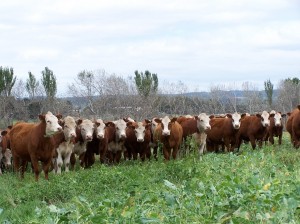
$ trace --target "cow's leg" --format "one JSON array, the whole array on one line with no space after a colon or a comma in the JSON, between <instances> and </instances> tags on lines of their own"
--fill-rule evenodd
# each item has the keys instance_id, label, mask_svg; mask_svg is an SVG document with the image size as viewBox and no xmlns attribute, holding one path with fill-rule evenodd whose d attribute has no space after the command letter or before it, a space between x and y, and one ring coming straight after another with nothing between
<instances>
[{"instance_id":1,"label":"cow's leg","mask_svg":"<svg viewBox=\"0 0 300 224\"><path fill-rule=\"evenodd\" d=\"M107 148L108 148L106 143L102 143L104 144L102 146L100 142L99 146L100 150L99 148L100 154L99 152L100 156L100 161L101 163L105 163L107 155Z\"/></svg>"},{"instance_id":2,"label":"cow's leg","mask_svg":"<svg viewBox=\"0 0 300 224\"><path fill-rule=\"evenodd\" d=\"M76 169L75 168L76 160L75 153L71 153L70 159L71 169L72 170Z\"/></svg>"},{"instance_id":3,"label":"cow's leg","mask_svg":"<svg viewBox=\"0 0 300 224\"><path fill-rule=\"evenodd\" d=\"M122 155L122 151L120 150L118 150L115 155L115 159L116 163L119 163Z\"/></svg>"},{"instance_id":4,"label":"cow's leg","mask_svg":"<svg viewBox=\"0 0 300 224\"><path fill-rule=\"evenodd\" d=\"M35 156L31 156L31 164L32 164L35 176L35 180L38 181L39 175L39 166L37 158Z\"/></svg>"},{"instance_id":5,"label":"cow's leg","mask_svg":"<svg viewBox=\"0 0 300 224\"><path fill-rule=\"evenodd\" d=\"M19 173L20 172L19 167L20 169L20 158L18 156L14 155L13 156L13 160L14 168L15 172Z\"/></svg>"},{"instance_id":6,"label":"cow's leg","mask_svg":"<svg viewBox=\"0 0 300 224\"><path fill-rule=\"evenodd\" d=\"M282 143L282 134L279 134L278 137L278 144L281 145Z\"/></svg>"},{"instance_id":7,"label":"cow's leg","mask_svg":"<svg viewBox=\"0 0 300 224\"><path fill-rule=\"evenodd\" d=\"M170 150L168 149L164 146L163 147L163 152L165 161L166 160L170 160Z\"/></svg>"},{"instance_id":8,"label":"cow's leg","mask_svg":"<svg viewBox=\"0 0 300 224\"><path fill-rule=\"evenodd\" d=\"M203 155L206 150L206 141L205 141L201 143L199 147L199 157L201 161L203 156Z\"/></svg>"},{"instance_id":9,"label":"cow's leg","mask_svg":"<svg viewBox=\"0 0 300 224\"><path fill-rule=\"evenodd\" d=\"M157 155L158 150L158 146L156 144L153 148L153 156L155 160L158 160Z\"/></svg>"},{"instance_id":10,"label":"cow's leg","mask_svg":"<svg viewBox=\"0 0 300 224\"><path fill-rule=\"evenodd\" d=\"M25 160L21 160L20 158L21 166L19 169L20 169L21 178L23 179L24 177L25 170L27 167L28 162Z\"/></svg>"},{"instance_id":11,"label":"cow's leg","mask_svg":"<svg viewBox=\"0 0 300 224\"><path fill-rule=\"evenodd\" d=\"M43 170L45 175L45 179L48 180L49 180L48 173L49 173L49 169L51 165L51 159L45 162L43 162Z\"/></svg>"},{"instance_id":12,"label":"cow's leg","mask_svg":"<svg viewBox=\"0 0 300 224\"><path fill-rule=\"evenodd\" d=\"M65 168L65 172L69 172L70 161L71 155L73 153L69 152L71 153L67 153L65 156L64 161Z\"/></svg>"},{"instance_id":13,"label":"cow's leg","mask_svg":"<svg viewBox=\"0 0 300 224\"><path fill-rule=\"evenodd\" d=\"M57 168L57 172L56 170L57 174L61 174L62 164L63 166L63 161L61 153L58 153L58 155L56 160Z\"/></svg>"},{"instance_id":14,"label":"cow's leg","mask_svg":"<svg viewBox=\"0 0 300 224\"><path fill-rule=\"evenodd\" d=\"M176 160L177 154L179 147L179 145L177 145L173 148L172 155L173 159Z\"/></svg>"},{"instance_id":15,"label":"cow's leg","mask_svg":"<svg viewBox=\"0 0 300 224\"><path fill-rule=\"evenodd\" d=\"M249 137L251 144L253 151L256 147L256 138L255 140L254 136L251 136Z\"/></svg>"}]
</instances>

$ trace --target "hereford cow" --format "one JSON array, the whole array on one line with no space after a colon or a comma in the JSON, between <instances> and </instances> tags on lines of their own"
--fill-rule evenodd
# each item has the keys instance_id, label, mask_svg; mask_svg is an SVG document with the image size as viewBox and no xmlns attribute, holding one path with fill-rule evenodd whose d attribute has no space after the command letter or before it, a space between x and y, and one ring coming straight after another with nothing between
<instances>
[{"instance_id":1,"label":"hereford cow","mask_svg":"<svg viewBox=\"0 0 300 224\"><path fill-rule=\"evenodd\" d=\"M152 123L147 120L143 121L145 122L129 122L128 127L126 130L126 136L125 145L129 159L131 159L132 156L135 161L137 158L138 153L142 161L144 161L146 157L150 160L151 155L150 144L149 144L151 140L151 124Z\"/></svg>"},{"instance_id":2,"label":"hereford cow","mask_svg":"<svg viewBox=\"0 0 300 224\"><path fill-rule=\"evenodd\" d=\"M199 151L200 159L202 159L202 156L203 154L206 150L206 145L207 131L211 129L210 123L209 125L210 120L209 116L205 113L201 113L197 116L195 116L195 118L197 121L197 127L198 131L197 132L193 134L193 136L197 143L199 147Z\"/></svg>"},{"instance_id":3,"label":"hereford cow","mask_svg":"<svg viewBox=\"0 0 300 224\"><path fill-rule=\"evenodd\" d=\"M286 127L286 128L289 133L291 137L291 141L293 145L295 148L299 148L300 146L300 105L298 105L296 109L294 109L291 113L289 112L288 114L289 116L287 120Z\"/></svg>"},{"instance_id":4,"label":"hereford cow","mask_svg":"<svg viewBox=\"0 0 300 224\"><path fill-rule=\"evenodd\" d=\"M211 147L212 147L214 151L218 151L219 147L219 145L225 146L225 151L233 151L235 146L236 135L240 127L241 121L241 115L236 112L232 114L226 114L226 116L222 118L214 118L214 116L211 116L210 125L211 123L211 128L212 129L207 132L207 144Z\"/></svg>"},{"instance_id":5,"label":"hereford cow","mask_svg":"<svg viewBox=\"0 0 300 224\"><path fill-rule=\"evenodd\" d=\"M115 121L106 123L110 128L111 126L112 136L109 136L113 138L113 140L108 143L108 147L107 149L109 162L112 163L119 163L121 158L122 154L126 149L124 145L126 137L126 129L129 124L129 122L127 123L122 119L120 119Z\"/></svg>"},{"instance_id":6,"label":"hereford cow","mask_svg":"<svg viewBox=\"0 0 300 224\"><path fill-rule=\"evenodd\" d=\"M281 145L282 143L283 125L282 118L286 116L285 114L281 114L280 112L271 111L270 114L270 125L267 129L267 132L264 140L266 141L270 140L269 141L273 146L274 142L274 137L278 137L278 144Z\"/></svg>"},{"instance_id":7,"label":"hereford cow","mask_svg":"<svg viewBox=\"0 0 300 224\"><path fill-rule=\"evenodd\" d=\"M29 123L21 122L14 125L10 132L10 144L13 156L14 168L15 171L21 171L21 178L24 178L25 169L27 162L31 162L34 170L36 182L39 177L39 166L38 161L41 161L43 165L43 169L45 174L45 178L48 180L48 171L51 164L52 160L55 150L55 143L53 135L62 130L62 127L58 123L58 118L48 111L45 115L39 115L40 122L35 124L33 123Z\"/></svg>"},{"instance_id":8,"label":"hereford cow","mask_svg":"<svg viewBox=\"0 0 300 224\"><path fill-rule=\"evenodd\" d=\"M86 151L88 142L92 141L95 127L94 128L94 124L91 120L87 119L81 120L83 119L78 119L76 122L77 125L76 130L75 144L74 145L70 160L71 165L71 169L74 170L76 159L75 155L79 156L80 164L82 166L84 166L84 155Z\"/></svg>"},{"instance_id":9,"label":"hereford cow","mask_svg":"<svg viewBox=\"0 0 300 224\"><path fill-rule=\"evenodd\" d=\"M68 116L63 119L61 117L60 124L63 128L63 132L60 133L54 136L54 139L59 143L56 149L57 155L55 159L55 169L56 173L61 174L61 169L64 164L65 168L66 173L67 172L69 171L70 159L71 155L73 151L76 134L76 123L73 117L69 116Z\"/></svg>"},{"instance_id":10,"label":"hereford cow","mask_svg":"<svg viewBox=\"0 0 300 224\"><path fill-rule=\"evenodd\" d=\"M181 125L177 122L177 118L173 118L171 119L167 116L163 117L165 118L155 119L155 120L158 124L158 125L155 130L154 135L154 142L157 142L155 143L161 142L163 146L163 150L164 158L167 162L170 158L171 153L174 160L176 159L177 153L179 148L182 141L183 130L182 129Z\"/></svg>"},{"instance_id":11,"label":"hereford cow","mask_svg":"<svg viewBox=\"0 0 300 224\"><path fill-rule=\"evenodd\" d=\"M7 132L6 130L2 131L1 130L0 141L0 174L2 174L2 170L3 168L6 169L11 167L11 158L12 156L11 151L8 147Z\"/></svg>"},{"instance_id":12,"label":"hereford cow","mask_svg":"<svg viewBox=\"0 0 300 224\"><path fill-rule=\"evenodd\" d=\"M241 119L241 123L240 127L236 136L236 148L239 150L242 140L249 141L251 142L252 149L256 149L256 141L259 141L259 145L261 148L262 144L262 140L266 134L267 128L270 124L269 116L269 112L263 111L262 114L258 114L249 116L246 116L246 114L242 114Z\"/></svg>"}]
</instances>

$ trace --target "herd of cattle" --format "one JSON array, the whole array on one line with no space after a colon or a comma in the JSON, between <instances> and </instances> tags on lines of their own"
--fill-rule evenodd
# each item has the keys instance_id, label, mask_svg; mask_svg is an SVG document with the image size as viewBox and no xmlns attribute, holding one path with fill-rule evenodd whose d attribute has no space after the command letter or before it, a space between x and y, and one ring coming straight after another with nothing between
<instances>
[{"instance_id":1,"label":"herd of cattle","mask_svg":"<svg viewBox=\"0 0 300 224\"><path fill-rule=\"evenodd\" d=\"M162 118L155 118L138 122L130 118L125 118L113 121L104 121L100 119L93 121L86 119L75 119L69 116L54 115L50 112L39 116L40 122L36 123L19 122L1 132L0 143L0 158L5 169L10 166L13 159L14 171L20 172L23 179L28 162L30 162L34 172L36 181L39 177L39 161L41 161L46 180L50 169L59 174L62 172L62 167L67 171L74 168L78 157L82 167L90 167L95 161L95 154L100 156L100 163L118 164L121 158L135 160L139 158L143 161L153 156L157 160L158 147L161 146L163 154L165 160L175 159L182 143L184 144L187 136L193 136L199 147L200 158L205 151L217 152L221 150L225 152L230 152L240 148L242 142L249 142L254 150L257 142L261 148L263 141L274 144L274 137L278 137L278 144L282 143L283 124L282 117L288 116L285 129L290 133L293 146L298 149L300 145L300 104L296 109L286 114L273 111L269 113L265 111L252 115L235 113L222 116L209 116L204 113L194 116L189 115L170 118L166 116Z\"/></svg>"}]
</instances>

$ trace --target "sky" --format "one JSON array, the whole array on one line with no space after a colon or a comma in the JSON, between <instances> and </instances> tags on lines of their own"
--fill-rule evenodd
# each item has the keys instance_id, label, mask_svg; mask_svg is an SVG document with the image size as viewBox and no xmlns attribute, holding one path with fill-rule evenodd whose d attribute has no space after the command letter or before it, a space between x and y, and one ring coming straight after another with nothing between
<instances>
[{"instance_id":1,"label":"sky","mask_svg":"<svg viewBox=\"0 0 300 224\"><path fill-rule=\"evenodd\" d=\"M42 71L46 66L53 71L57 79L59 96L67 94L67 86L75 81L78 72L85 70L104 70L109 74L114 74L125 77L134 76L135 69L142 72L147 70L158 75L160 86L163 90L163 82L177 83L181 81L192 91L209 91L212 85L231 85L240 86L244 82L254 83L259 89L263 89L263 82L270 79L275 87L280 80L290 77L300 77L300 0L154 0L150 1L140 0L38 0L2 0L0 4L0 67L12 67L17 78L26 81L29 70L40 80Z\"/></svg>"}]
</instances>

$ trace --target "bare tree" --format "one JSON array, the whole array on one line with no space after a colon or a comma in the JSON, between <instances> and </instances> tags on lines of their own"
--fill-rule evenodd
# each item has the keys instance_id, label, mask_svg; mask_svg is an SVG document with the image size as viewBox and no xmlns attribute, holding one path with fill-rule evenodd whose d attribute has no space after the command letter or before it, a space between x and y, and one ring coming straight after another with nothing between
<instances>
[{"instance_id":1,"label":"bare tree","mask_svg":"<svg viewBox=\"0 0 300 224\"><path fill-rule=\"evenodd\" d=\"M242 85L244 100L247 110L248 113L252 114L256 112L259 112L265 109L262 96L255 85L253 83L249 82L244 82Z\"/></svg>"},{"instance_id":2,"label":"bare tree","mask_svg":"<svg viewBox=\"0 0 300 224\"><path fill-rule=\"evenodd\" d=\"M300 103L299 98L300 100L300 83L297 78L292 79L288 78L289 79L282 80L279 82L278 87L279 94L278 95L277 104L278 110L286 112L288 112L292 110Z\"/></svg>"}]
</instances>

